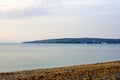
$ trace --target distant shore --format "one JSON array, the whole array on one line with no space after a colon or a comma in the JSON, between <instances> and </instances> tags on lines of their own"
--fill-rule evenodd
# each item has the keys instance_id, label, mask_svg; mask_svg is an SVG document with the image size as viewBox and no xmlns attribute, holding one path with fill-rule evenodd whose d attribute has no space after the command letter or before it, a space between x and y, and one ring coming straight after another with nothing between
<instances>
[{"instance_id":1,"label":"distant shore","mask_svg":"<svg viewBox=\"0 0 120 80\"><path fill-rule=\"evenodd\" d=\"M45 69L29 70L17 72L1 73L0 74L0 80L120 80L120 61L116 61L112 62L108 62L100 63L92 64L78 65L63 67L52 68L46 69Z\"/></svg>"},{"instance_id":2,"label":"distant shore","mask_svg":"<svg viewBox=\"0 0 120 80\"><path fill-rule=\"evenodd\" d=\"M120 44L120 39L111 39L97 38L60 38L58 39L52 39L38 40L33 41L21 42L24 43L36 43L37 44L42 43L45 44L43 43L47 44L49 43L50 44L57 44L55 43L60 44Z\"/></svg>"}]
</instances>

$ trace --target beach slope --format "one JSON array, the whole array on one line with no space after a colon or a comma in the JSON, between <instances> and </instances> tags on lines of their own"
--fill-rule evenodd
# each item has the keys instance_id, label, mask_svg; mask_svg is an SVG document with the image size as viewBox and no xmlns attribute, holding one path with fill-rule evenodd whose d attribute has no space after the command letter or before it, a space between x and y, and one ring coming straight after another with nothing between
<instances>
[{"instance_id":1,"label":"beach slope","mask_svg":"<svg viewBox=\"0 0 120 80\"><path fill-rule=\"evenodd\" d=\"M17 72L1 73L0 74L0 80L120 80L120 61L114 61L116 62L111 62L99 63L93 64L77 65L73 66L61 67L53 68L45 69L29 70Z\"/></svg>"}]
</instances>

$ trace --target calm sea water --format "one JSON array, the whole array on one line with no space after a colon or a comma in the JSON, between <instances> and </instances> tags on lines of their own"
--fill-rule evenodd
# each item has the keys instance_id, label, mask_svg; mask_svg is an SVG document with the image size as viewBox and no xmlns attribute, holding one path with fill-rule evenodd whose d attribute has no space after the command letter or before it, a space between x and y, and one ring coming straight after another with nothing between
<instances>
[{"instance_id":1,"label":"calm sea water","mask_svg":"<svg viewBox=\"0 0 120 80\"><path fill-rule=\"evenodd\" d=\"M115 61L119 61L120 59L120 45L112 45L104 44L100 45L96 44L91 45L85 44L0 44L0 72L7 72L12 71L27 70L31 69L46 68L62 66L76 65L83 64L87 64L100 62Z\"/></svg>"}]
</instances>

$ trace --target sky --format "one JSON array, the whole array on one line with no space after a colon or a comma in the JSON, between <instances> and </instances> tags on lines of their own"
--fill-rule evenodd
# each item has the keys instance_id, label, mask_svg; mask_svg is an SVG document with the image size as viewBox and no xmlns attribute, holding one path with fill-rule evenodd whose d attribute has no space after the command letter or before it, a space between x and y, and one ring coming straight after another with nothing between
<instances>
[{"instance_id":1,"label":"sky","mask_svg":"<svg viewBox=\"0 0 120 80\"><path fill-rule=\"evenodd\" d=\"M38 40L56 38L77 38L86 37L105 38L120 38L120 0L0 0L0 43L5 42L21 42L25 41Z\"/></svg>"}]
</instances>

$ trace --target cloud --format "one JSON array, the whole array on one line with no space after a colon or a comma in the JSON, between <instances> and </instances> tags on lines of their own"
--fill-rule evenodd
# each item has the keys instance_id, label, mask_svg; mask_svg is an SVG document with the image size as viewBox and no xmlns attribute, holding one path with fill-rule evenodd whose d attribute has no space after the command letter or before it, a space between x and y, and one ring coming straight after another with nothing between
<instances>
[{"instance_id":1,"label":"cloud","mask_svg":"<svg viewBox=\"0 0 120 80\"><path fill-rule=\"evenodd\" d=\"M94 6L99 5L110 4L108 3L112 1L106 0L62 0L62 2L66 4L66 3L71 4L79 4L81 6Z\"/></svg>"},{"instance_id":2,"label":"cloud","mask_svg":"<svg viewBox=\"0 0 120 80\"><path fill-rule=\"evenodd\" d=\"M116 0L110 0L112 1L106 0L64 0L61 5L61 6L63 6L58 9L56 9L56 14L60 15L69 16L81 16L86 17L84 16L90 17L94 16L99 17L103 15L106 16L112 16L110 15L114 16L112 15L116 16L115 15L119 16L120 12L120 3L119 3L120 1Z\"/></svg>"},{"instance_id":3,"label":"cloud","mask_svg":"<svg viewBox=\"0 0 120 80\"><path fill-rule=\"evenodd\" d=\"M1 0L0 5L0 18L21 18L25 17L40 16L46 16L51 15L56 16L54 15L62 16L60 15L64 16L69 15L67 16L75 15L77 16L86 14L86 15L90 14L88 15L101 14L106 14L106 15L111 13L112 14L116 14L117 12L120 13L118 10L119 4L120 6L119 2L120 2L119 0L110 0L112 1L108 0Z\"/></svg>"},{"instance_id":4,"label":"cloud","mask_svg":"<svg viewBox=\"0 0 120 80\"><path fill-rule=\"evenodd\" d=\"M11 0L6 0L0 3L0 17L2 18L6 18L4 17L8 18L9 16L9 18L16 17L25 17L26 15L26 17L30 16L41 15L49 15L53 12L50 11L50 8L56 4L56 3L60 1L58 0L15 0L9 1Z\"/></svg>"},{"instance_id":5,"label":"cloud","mask_svg":"<svg viewBox=\"0 0 120 80\"><path fill-rule=\"evenodd\" d=\"M7 0L3 1L5 2L0 3L0 11L3 12L12 12L16 10L22 10L32 8L42 8L49 7L54 3L53 1L55 0L51 1L53 0L48 1L46 0L18 0L10 2L10 0L9 1ZM52 1L53 3L51 3Z\"/></svg>"}]
</instances>

